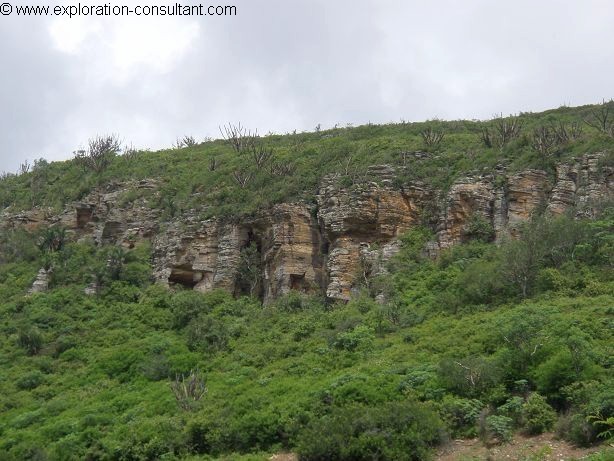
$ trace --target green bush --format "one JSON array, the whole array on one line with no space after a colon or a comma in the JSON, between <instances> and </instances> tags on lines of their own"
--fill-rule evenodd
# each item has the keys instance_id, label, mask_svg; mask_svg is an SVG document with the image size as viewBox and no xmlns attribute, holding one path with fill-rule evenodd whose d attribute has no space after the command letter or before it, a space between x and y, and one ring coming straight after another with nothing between
<instances>
[{"instance_id":1,"label":"green bush","mask_svg":"<svg viewBox=\"0 0 614 461\"><path fill-rule=\"evenodd\" d=\"M28 327L20 330L18 333L17 344L22 348L30 355L35 355L39 353L42 348L43 344L43 335L37 328L33 327Z\"/></svg>"},{"instance_id":2,"label":"green bush","mask_svg":"<svg viewBox=\"0 0 614 461\"><path fill-rule=\"evenodd\" d=\"M482 242L490 242L494 239L495 235L493 224L483 216L478 214L472 214L468 220L462 232L465 239L470 240L476 240Z\"/></svg>"},{"instance_id":3,"label":"green bush","mask_svg":"<svg viewBox=\"0 0 614 461\"><path fill-rule=\"evenodd\" d=\"M221 290L203 294L195 291L187 290L183 290L174 294L170 299L169 306L174 318L174 323L175 327L180 328L185 327L192 320L200 315L210 313L216 307L220 305L229 299L229 295Z\"/></svg>"},{"instance_id":4,"label":"green bush","mask_svg":"<svg viewBox=\"0 0 614 461\"><path fill-rule=\"evenodd\" d=\"M439 442L442 425L435 413L422 404L407 401L403 402L389 402L377 407L365 407L359 406L333 409L331 413L312 420L305 429L299 432L295 447L301 460L314 461L335 459L340 461L349 460L357 461L378 459L384 461L422 460L430 458L430 448Z\"/></svg>"},{"instance_id":5,"label":"green bush","mask_svg":"<svg viewBox=\"0 0 614 461\"><path fill-rule=\"evenodd\" d=\"M364 325L358 325L350 331L338 333L332 344L337 349L349 351L351 352L359 350L364 351L369 351L372 347L374 339L374 335L370 328Z\"/></svg>"},{"instance_id":6,"label":"green bush","mask_svg":"<svg viewBox=\"0 0 614 461\"><path fill-rule=\"evenodd\" d=\"M523 408L525 404L523 398L516 396L510 398L502 405L497 408L497 414L511 418L514 422L514 424L520 424L522 419L523 413Z\"/></svg>"},{"instance_id":7,"label":"green bush","mask_svg":"<svg viewBox=\"0 0 614 461\"><path fill-rule=\"evenodd\" d=\"M224 350L228 347L229 333L224 323L210 316L204 315L200 315L199 317L191 321L186 329L187 343L190 350L197 350L212 353L219 351Z\"/></svg>"},{"instance_id":8,"label":"green bush","mask_svg":"<svg viewBox=\"0 0 614 461\"><path fill-rule=\"evenodd\" d=\"M591 446L598 440L597 437L598 431L586 418L583 414L575 413L567 413L558 418L555 428L557 435L561 438L569 441L578 446L585 447Z\"/></svg>"},{"instance_id":9,"label":"green bush","mask_svg":"<svg viewBox=\"0 0 614 461\"><path fill-rule=\"evenodd\" d=\"M532 393L522 407L522 418L524 430L529 434L535 435L540 434L551 429L556 420L556 414L552 408L547 403L544 397L536 393Z\"/></svg>"},{"instance_id":10,"label":"green bush","mask_svg":"<svg viewBox=\"0 0 614 461\"><path fill-rule=\"evenodd\" d=\"M483 427L480 432L484 441L494 440L500 443L511 441L513 434L513 419L508 417L499 415L490 415L485 418Z\"/></svg>"},{"instance_id":11,"label":"green bush","mask_svg":"<svg viewBox=\"0 0 614 461\"><path fill-rule=\"evenodd\" d=\"M34 389L42 384L45 380L44 375L40 371L36 370L28 373L16 379L15 384L18 389L25 390L30 390Z\"/></svg>"},{"instance_id":12,"label":"green bush","mask_svg":"<svg viewBox=\"0 0 614 461\"><path fill-rule=\"evenodd\" d=\"M453 437L476 437L477 423L480 415L485 406L480 400L474 399L467 399L457 398L450 395L446 395L441 404L441 408L440 412L447 425L450 430Z\"/></svg>"}]
</instances>

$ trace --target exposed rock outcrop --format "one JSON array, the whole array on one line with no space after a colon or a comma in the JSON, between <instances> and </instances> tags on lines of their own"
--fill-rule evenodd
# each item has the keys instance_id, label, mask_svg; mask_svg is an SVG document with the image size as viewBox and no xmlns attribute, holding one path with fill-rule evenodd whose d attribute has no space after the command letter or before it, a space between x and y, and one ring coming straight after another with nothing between
<instances>
[{"instance_id":1,"label":"exposed rock outcrop","mask_svg":"<svg viewBox=\"0 0 614 461\"><path fill-rule=\"evenodd\" d=\"M268 212L260 214L251 227L250 232L258 238L261 251L263 268L263 295L265 302L287 293L292 289L306 293L318 292L324 283L325 275L322 250L323 244L317 221L309 208L301 204L282 204L274 207Z\"/></svg>"},{"instance_id":2,"label":"exposed rock outcrop","mask_svg":"<svg viewBox=\"0 0 614 461\"><path fill-rule=\"evenodd\" d=\"M157 280L166 284L178 284L193 288L198 291L209 291L215 289L224 289L231 292L235 291L236 273L240 259L240 251L248 241L247 230L243 227L229 223L225 224L217 220L199 221L196 217L192 216L183 221L177 221L173 223L164 231L159 233L154 239L154 275Z\"/></svg>"},{"instance_id":3,"label":"exposed rock outcrop","mask_svg":"<svg viewBox=\"0 0 614 461\"><path fill-rule=\"evenodd\" d=\"M367 176L373 181L352 186L348 188L340 187L338 176L329 176L324 179L317 198L318 204L318 217L322 230L322 234L328 253L326 259L326 268L328 279L325 291L327 297L346 300L350 298L356 281L365 276L369 277L371 270L365 264L365 250L375 243L384 244L395 241L397 237L420 222L425 202L432 200L432 194L419 184L394 189L393 182L396 172L393 167L385 165L370 168ZM385 250L388 259L394 252L395 244ZM371 254L368 259L379 259Z\"/></svg>"},{"instance_id":4,"label":"exposed rock outcrop","mask_svg":"<svg viewBox=\"0 0 614 461\"><path fill-rule=\"evenodd\" d=\"M41 293L48 291L50 281L51 271L44 268L41 268L37 274L36 278L33 283L31 287L28 291L28 294Z\"/></svg>"},{"instance_id":5,"label":"exposed rock outcrop","mask_svg":"<svg viewBox=\"0 0 614 461\"><path fill-rule=\"evenodd\" d=\"M385 165L371 167L366 176L369 180L352 183L347 176L331 175L323 178L316 196L316 205L304 203L280 204L249 217L238 217L232 222L216 219L201 220L195 210L163 224L161 213L139 198L143 189L157 195L157 181L145 181L107 185L57 214L48 209L36 209L12 215L6 213L0 214L0 229L23 228L30 230L45 226L62 225L73 239L91 239L98 244L117 244L130 247L143 238L153 242L153 266L155 279L166 285L180 285L203 291L222 289L238 294L244 289L238 280L245 248L253 244L257 248L261 275L256 291L266 303L291 290L323 294L332 299L348 300L368 278L385 272L386 263L400 248L398 237L414 226L428 224L435 230L436 239L427 246L428 253L433 254L467 239L471 221L477 218L492 227L494 240L517 236L520 225L538 211L560 214L574 207L580 213L592 213L593 203L611 196L614 178L613 169L605 164L603 154L591 154L557 166L555 178L543 171L531 169L509 175L500 167L495 175L476 175L459 179L445 192L430 189L421 183L403 182L404 168ZM32 289L43 291L48 275L40 273Z\"/></svg>"},{"instance_id":6,"label":"exposed rock outcrop","mask_svg":"<svg viewBox=\"0 0 614 461\"><path fill-rule=\"evenodd\" d=\"M154 190L158 187L157 182L152 180L144 180L133 182L108 184L101 188L96 189L81 201L69 205L60 213L55 213L49 208L37 208L13 215L4 213L0 215L0 229L23 228L33 231L41 227L59 225L65 228L74 239L87 238L93 239L97 244L119 244L131 248L136 240L153 237L156 233L159 225L160 211L148 206L144 200L138 198L140 191L145 189ZM131 199L134 194L137 198Z\"/></svg>"}]
</instances>

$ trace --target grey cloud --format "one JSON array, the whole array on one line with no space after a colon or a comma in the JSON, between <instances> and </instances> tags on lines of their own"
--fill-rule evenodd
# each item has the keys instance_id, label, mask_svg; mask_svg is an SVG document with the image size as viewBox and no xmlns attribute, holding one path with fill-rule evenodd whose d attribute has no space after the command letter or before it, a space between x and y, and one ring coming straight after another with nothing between
<instances>
[{"instance_id":1,"label":"grey cloud","mask_svg":"<svg viewBox=\"0 0 614 461\"><path fill-rule=\"evenodd\" d=\"M184 54L166 71L153 71L143 64L125 81L118 82L103 76L113 63L97 41L88 53L73 55L56 50L48 32L49 21L30 18L0 17L0 140L0 170L14 170L22 159L43 156L54 159L68 158L72 150L96 133L113 132L140 147L160 148L171 144L177 135L216 136L219 124L237 120L262 132L312 129L317 124L382 122L431 118L487 118L498 112L507 113L597 102L614 96L610 78L614 71L614 9L609 1L518 1L506 5L486 0L414 2L401 1L239 0L237 17L197 19L198 33ZM105 43L105 30L95 37ZM106 18L105 25L118 20ZM180 23L188 27L192 19Z\"/></svg>"}]
</instances>

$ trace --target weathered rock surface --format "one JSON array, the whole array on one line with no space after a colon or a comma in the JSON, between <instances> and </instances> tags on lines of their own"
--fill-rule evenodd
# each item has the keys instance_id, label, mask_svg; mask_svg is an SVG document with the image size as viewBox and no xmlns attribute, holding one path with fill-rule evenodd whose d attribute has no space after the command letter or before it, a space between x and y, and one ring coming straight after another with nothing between
<instances>
[{"instance_id":1,"label":"weathered rock surface","mask_svg":"<svg viewBox=\"0 0 614 461\"><path fill-rule=\"evenodd\" d=\"M45 292L48 290L50 279L51 272L45 269L46 268L41 268L37 274L36 278L33 283L30 289L28 290L28 294L41 293Z\"/></svg>"},{"instance_id":2,"label":"weathered rock surface","mask_svg":"<svg viewBox=\"0 0 614 461\"><path fill-rule=\"evenodd\" d=\"M243 227L232 224L225 224L215 220L200 221L194 217L190 217L185 221L177 221L173 223L164 232L160 232L154 239L153 246L154 275L157 281L167 284L178 284L193 288L198 291L209 291L215 289L224 289L231 292L235 292L236 271L239 265L241 249L248 243L248 236L246 231Z\"/></svg>"},{"instance_id":3,"label":"weathered rock surface","mask_svg":"<svg viewBox=\"0 0 614 461\"><path fill-rule=\"evenodd\" d=\"M323 244L317 221L308 207L300 204L282 204L274 207L268 212L261 214L252 225L250 231L259 241L263 267L263 296L265 301L271 300L292 290L308 293L319 291L324 282L325 272L323 265L322 246Z\"/></svg>"},{"instance_id":4,"label":"weathered rock surface","mask_svg":"<svg viewBox=\"0 0 614 461\"><path fill-rule=\"evenodd\" d=\"M517 236L519 226L539 210L559 215L573 207L580 213L591 213L594 202L611 197L614 173L602 160L604 154L588 154L572 162L558 165L554 179L542 170L529 170L507 175L502 167L496 175L469 176L456 181L447 192L431 190L419 183L401 184L397 168L387 165L371 167L367 174L368 180L347 186L347 177L332 175L323 178L316 197L317 206L304 203L289 203L277 205L254 216L239 218L232 222L215 219L201 220L194 211L170 222L162 223L161 212L148 206L138 192L149 188L155 195L158 185L154 180L108 185L89 194L82 202L73 204L57 215L46 209L36 209L16 214L0 213L0 229L23 228L30 230L52 225L63 225L73 239L91 239L98 244L116 244L132 247L138 240L147 239L153 242L153 266L155 279L166 285L180 285L203 291L221 288L239 295L238 273L242 263L242 250L252 244L257 247L260 260L261 278L256 290L266 303L291 290L323 294L330 298L348 300L364 281L385 271L386 263L400 248L398 237L414 226L426 224L433 228L437 238L425 248L430 255L467 239L467 228L476 216L492 226L496 240ZM43 289L46 274L39 273L35 290Z\"/></svg>"},{"instance_id":5,"label":"weathered rock surface","mask_svg":"<svg viewBox=\"0 0 614 461\"><path fill-rule=\"evenodd\" d=\"M324 179L317 198L318 206L318 217L322 230L322 236L328 249L326 264L328 283L324 288L327 297L337 299L350 299L356 281L371 275L372 266L369 260L379 259L371 254L365 260L365 250L371 248L372 244L385 244L396 241L397 237L419 222L425 201L433 200L431 194L420 185L406 186L400 189L392 187L395 171L392 167L384 165L370 168L367 176L373 181L363 184L358 184L348 188L340 187L338 177L330 176ZM394 253L394 245L385 251L388 258Z\"/></svg>"},{"instance_id":6,"label":"weathered rock surface","mask_svg":"<svg viewBox=\"0 0 614 461\"><path fill-rule=\"evenodd\" d=\"M547 206L547 210L555 214L560 214L572 207L578 207L580 212L591 214L591 204L611 194L614 183L614 171L605 165L600 164L604 154L588 154L572 163L563 163L558 165L556 170L557 180L550 195Z\"/></svg>"},{"instance_id":7,"label":"weathered rock surface","mask_svg":"<svg viewBox=\"0 0 614 461\"><path fill-rule=\"evenodd\" d=\"M486 179L471 177L460 180L453 184L445 199L445 207L438 226L438 239L440 248L447 248L457 243L462 242L465 238L466 226L474 216L480 216L494 225L495 192L492 182Z\"/></svg>"}]
</instances>

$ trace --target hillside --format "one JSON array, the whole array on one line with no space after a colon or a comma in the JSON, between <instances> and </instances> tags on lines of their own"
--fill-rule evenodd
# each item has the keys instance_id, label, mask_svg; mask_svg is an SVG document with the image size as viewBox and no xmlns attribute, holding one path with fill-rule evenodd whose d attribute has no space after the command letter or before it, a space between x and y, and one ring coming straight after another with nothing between
<instances>
[{"instance_id":1,"label":"hillside","mask_svg":"<svg viewBox=\"0 0 614 461\"><path fill-rule=\"evenodd\" d=\"M41 162L0 180L0 316L2 330L0 364L0 458L9 460L266 459L275 451L292 450L305 460L426 460L452 439L479 436L485 445L506 443L514 433L529 435L550 431L578 446L599 446L593 460L610 459L609 447L614 411L611 353L614 300L614 209L612 205L614 131L606 104L477 121L436 121L338 128L307 133L255 137L231 125L225 139L197 143L186 137L182 146L159 152L132 150L104 152L99 164L88 163L91 147L69 162Z\"/></svg>"}]
</instances>

